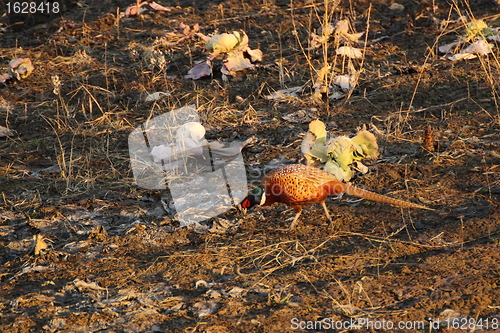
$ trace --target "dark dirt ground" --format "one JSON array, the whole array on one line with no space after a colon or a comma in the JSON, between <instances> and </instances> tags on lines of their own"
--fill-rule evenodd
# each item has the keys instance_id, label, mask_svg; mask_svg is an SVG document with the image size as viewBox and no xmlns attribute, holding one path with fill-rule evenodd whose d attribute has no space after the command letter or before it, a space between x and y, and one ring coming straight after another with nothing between
<instances>
[{"instance_id":1,"label":"dark dirt ground","mask_svg":"<svg viewBox=\"0 0 500 333\"><path fill-rule=\"evenodd\" d=\"M424 321L427 327L403 331L438 332L472 331L473 326L462 326L466 320L477 320L476 332L494 331L500 317L500 122L498 77L500 70L495 56L454 63L436 56L436 38L441 35L439 45L454 40L456 32L440 31L432 19L458 18L457 9L445 1L401 1L404 11L389 10L390 1L339 2L332 18L349 18L357 31L365 31L369 20L368 43L358 86L349 98L322 104L304 95L281 103L263 98L274 90L301 85L311 79L311 70L298 39L307 47L308 33L319 28L325 2L293 1L293 12L289 1L271 0L247 1L161 1L171 12L151 12L117 21L117 6L122 12L133 0L67 1L58 15L4 16L6 0L0 4L0 68L3 73L11 59L30 56L36 68L31 77L0 87L0 124L16 132L0 142L0 332L293 332L299 321L364 319L381 322ZM257 140L242 151L248 169L303 161L299 146L308 124L290 122L282 118L301 110L325 122L332 133L348 135L364 124L377 136L382 154L379 160L369 162L372 171L352 181L376 192L430 206L436 211L404 210L386 205L343 198L326 202L338 227L329 230L320 205L306 207L297 230L288 233L276 230L287 226L294 212L283 205L253 209L245 216L235 208L197 227L181 228L161 207L163 192L141 189L134 182L128 156L127 138L131 131L151 117L194 102L210 139L245 139L254 136ZM158 41L182 22L189 25L199 23L204 34L244 29L250 38L250 46L264 51L263 63L224 84L220 76L194 81L183 78L193 62L204 58L204 45L196 36L175 44ZM499 26L500 7L493 0L469 2L475 18L487 17L491 26ZM167 64L165 70L148 67L152 50L160 50ZM434 131L436 151L421 148L426 125ZM157 91L168 92L172 95L154 103L142 102L146 94ZM317 70L321 67L321 49L307 55ZM51 77L57 74L63 83L59 97L54 94ZM40 237L48 247L35 256L34 237ZM337 331L388 331L377 326ZM462 329L445 326L446 319ZM456 4L467 13L467 3ZM442 324L429 327L429 319Z\"/></svg>"}]
</instances>

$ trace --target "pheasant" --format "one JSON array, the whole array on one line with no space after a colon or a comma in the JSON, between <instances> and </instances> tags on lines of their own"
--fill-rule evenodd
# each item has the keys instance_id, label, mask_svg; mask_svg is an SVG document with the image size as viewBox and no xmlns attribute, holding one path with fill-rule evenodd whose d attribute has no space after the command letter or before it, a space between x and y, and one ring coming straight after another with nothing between
<instances>
[{"instance_id":1,"label":"pheasant","mask_svg":"<svg viewBox=\"0 0 500 333\"><path fill-rule=\"evenodd\" d=\"M328 195L336 195L344 192L357 197L389 204L395 206L407 208L433 209L417 204L392 198L369 191L341 182L333 175L323 170L314 167L298 164L292 164L279 167L269 172L262 181L260 186L251 191L248 195L241 203L242 208L250 208L256 205L269 206L276 202L287 203L295 210L296 214L288 230L295 229L302 210L303 206L314 203L320 203L323 207L326 215L330 222L333 223L326 205L325 201Z\"/></svg>"}]
</instances>

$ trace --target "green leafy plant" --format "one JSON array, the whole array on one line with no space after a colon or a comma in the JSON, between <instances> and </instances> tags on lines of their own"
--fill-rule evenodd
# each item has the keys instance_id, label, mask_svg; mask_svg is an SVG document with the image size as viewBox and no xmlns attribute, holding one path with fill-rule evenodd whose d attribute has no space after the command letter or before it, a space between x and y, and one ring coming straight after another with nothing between
<instances>
[{"instance_id":1,"label":"green leafy plant","mask_svg":"<svg viewBox=\"0 0 500 333\"><path fill-rule=\"evenodd\" d=\"M329 172L336 176L339 180L348 181L352 178L352 168L356 169L364 173L368 172L366 167L360 161L366 158L376 158L379 156L378 147L375 136L370 132L365 129L360 130L355 137L351 138L346 136L334 137L327 140L327 133L325 124L319 120L313 120L309 126L309 131L306 135L302 143L302 152L306 158L308 165L317 166L322 165L325 171Z\"/></svg>"}]
</instances>

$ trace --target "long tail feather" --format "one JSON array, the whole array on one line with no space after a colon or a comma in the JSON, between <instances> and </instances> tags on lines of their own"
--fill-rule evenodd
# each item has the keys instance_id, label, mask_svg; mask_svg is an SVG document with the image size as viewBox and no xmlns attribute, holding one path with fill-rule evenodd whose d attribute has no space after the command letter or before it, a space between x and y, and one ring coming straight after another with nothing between
<instances>
[{"instance_id":1,"label":"long tail feather","mask_svg":"<svg viewBox=\"0 0 500 333\"><path fill-rule=\"evenodd\" d=\"M408 208L416 208L430 210L434 210L434 209L421 205L406 201L400 200L383 195L373 192L354 186L339 181L335 181L329 183L328 191L330 195L342 193L342 192L361 198L365 199L384 203L399 207Z\"/></svg>"}]
</instances>

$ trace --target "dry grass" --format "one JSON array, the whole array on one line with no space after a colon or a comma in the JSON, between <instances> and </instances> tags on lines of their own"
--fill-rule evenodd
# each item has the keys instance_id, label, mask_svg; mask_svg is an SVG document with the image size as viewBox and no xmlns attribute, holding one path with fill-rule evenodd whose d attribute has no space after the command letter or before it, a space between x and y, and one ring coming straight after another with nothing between
<instances>
[{"instance_id":1,"label":"dry grass","mask_svg":"<svg viewBox=\"0 0 500 333\"><path fill-rule=\"evenodd\" d=\"M259 3L228 1L215 5L201 1L205 8L180 7L172 14L147 13L140 18L123 19L105 2L92 4L85 17L77 6L68 15L82 25L54 35L60 24L57 19L26 30L30 37L18 37L23 47L2 48L1 65L16 57L32 57L37 69L29 79L0 88L0 120L19 134L1 141L0 247L5 248L0 275L4 288L0 307L3 329L48 330L208 331L216 324L231 332L284 332L290 325L290 318L372 318L416 320L439 316L447 308L473 318L494 317L498 308L498 213L499 163L498 52L474 61L451 63L440 59L436 49L463 27L436 27L429 15L449 20L465 13L470 19L479 14L466 3L438 1L438 9L427 9L428 3L403 2L409 9L403 14L390 11L386 2L321 1L284 6L273 0ZM326 229L322 207L306 207L301 225L295 233L277 232L291 214L280 205L251 211L244 215L235 208L207 222L209 231L183 227L163 210L170 198L162 192L137 188L129 164L127 139L132 130L157 116L188 104L195 104L209 140L245 140L253 135L256 141L243 151L248 170L261 176L269 165L301 161L300 144L308 123L286 121L282 117L301 110L323 120L333 134L354 133L357 127L367 123L380 142L382 158L372 163L372 172L354 180L361 186L396 197L417 199L438 209L431 213L394 209L382 205L345 199L328 202L337 224L334 231ZM217 76L194 82L183 78L193 63L205 57L204 43L197 39L159 41L164 32L173 32L181 19L187 24L201 23L204 33L245 29L250 37L250 45L265 51L264 63L226 83ZM319 48L311 49L311 35L341 19L348 19L353 32L367 31L358 45L363 51L361 59L348 59L334 53L340 42L333 37L324 39ZM330 100L326 88L320 98L313 98L317 81L329 88L335 75L357 73L355 84L342 100ZM301 96L281 102L265 100L270 92L305 84ZM195 305L211 300L220 304L215 313L203 318ZM420 148L427 125L433 130L433 151ZM147 104L144 97L153 92L170 93L162 99ZM40 255L32 253L35 233ZM25 46L38 39L46 42L36 47ZM55 317L65 321L65 327L59 328ZM215 225L231 225L221 232ZM482 7L480 15L488 17L488 10ZM203 279L208 287L195 287ZM489 21L496 24L497 16L489 16Z\"/></svg>"}]
</instances>

